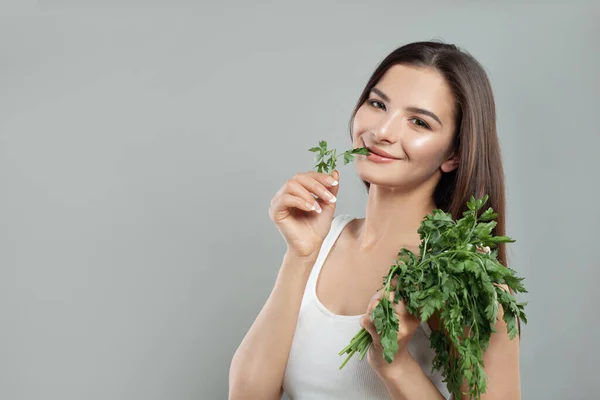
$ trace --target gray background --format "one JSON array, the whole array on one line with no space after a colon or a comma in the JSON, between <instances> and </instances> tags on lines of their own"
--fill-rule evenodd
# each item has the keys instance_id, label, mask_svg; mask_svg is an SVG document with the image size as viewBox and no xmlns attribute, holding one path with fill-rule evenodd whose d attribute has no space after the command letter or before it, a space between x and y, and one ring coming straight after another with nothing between
<instances>
[{"instance_id":1,"label":"gray background","mask_svg":"<svg viewBox=\"0 0 600 400\"><path fill-rule=\"evenodd\" d=\"M599 150L600 30L598 6L524 5L465 2L458 6L419 6L398 2L232 2L208 6L162 2L145 5L100 6L96 4L3 3L0 33L0 398L4 400L63 399L226 399L230 358L269 294L283 255L284 243L267 216L269 200L282 183L294 173L312 168L312 156L306 150L322 138L339 148L348 147L348 116L371 71L389 51L412 40L439 39L458 44L476 56L488 70L495 90L508 188L508 233L517 240L508 253L513 267L526 278L529 322L522 335L522 380L525 399L595 399L597 387L599 276L597 251ZM351 166L343 167L338 213L362 214L366 196Z\"/></svg>"}]
</instances>

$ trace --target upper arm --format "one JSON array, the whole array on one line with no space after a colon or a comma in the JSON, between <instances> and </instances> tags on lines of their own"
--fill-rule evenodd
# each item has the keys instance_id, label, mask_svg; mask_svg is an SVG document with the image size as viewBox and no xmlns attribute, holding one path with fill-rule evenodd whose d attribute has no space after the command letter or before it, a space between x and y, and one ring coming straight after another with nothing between
<instances>
[{"instance_id":1,"label":"upper arm","mask_svg":"<svg viewBox=\"0 0 600 400\"><path fill-rule=\"evenodd\" d=\"M508 333L507 325L503 319L503 312L501 304L498 313L498 318L495 326L496 332L491 335L489 347L483 356L484 366L484 371L488 377L486 393L482 396L482 400L495 400L497 399L516 400L521 398L520 385L519 357L520 343L519 334L511 340ZM500 285L503 289L508 291L507 285ZM463 389L467 388L463 382ZM463 399L468 399L468 397L463 397Z\"/></svg>"},{"instance_id":2,"label":"upper arm","mask_svg":"<svg viewBox=\"0 0 600 400\"><path fill-rule=\"evenodd\" d=\"M483 356L484 371L487 376L487 386L486 393L482 395L481 400L517 400L521 398L520 389L519 354L520 341L518 336L511 340L508 334L507 326L503 318L503 312L501 304L499 307L497 321L495 326L496 332L491 335L489 346ZM432 330L438 330L441 326L440 319L438 314L434 314L429 321L429 325ZM468 392L468 387L465 380L461 387L461 392ZM469 396L463 395L461 400L468 400ZM507 285L500 285L504 290L508 290ZM468 328L465 328L466 333Z\"/></svg>"}]
</instances>

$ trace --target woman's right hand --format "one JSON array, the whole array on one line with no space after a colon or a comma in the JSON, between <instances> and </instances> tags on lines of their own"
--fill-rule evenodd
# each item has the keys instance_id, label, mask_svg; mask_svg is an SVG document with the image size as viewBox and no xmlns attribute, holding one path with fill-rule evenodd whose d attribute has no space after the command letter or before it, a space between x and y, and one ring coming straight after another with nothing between
<instances>
[{"instance_id":1,"label":"woman's right hand","mask_svg":"<svg viewBox=\"0 0 600 400\"><path fill-rule=\"evenodd\" d=\"M288 245L288 253L294 256L305 257L316 256L324 240L330 229L334 214L336 203L336 198L339 188L338 182L340 173L336 170L330 175L313 171L298 174L284 184L272 199L269 214ZM328 194L334 195L332 199ZM318 196L317 200L313 195Z\"/></svg>"}]
</instances>

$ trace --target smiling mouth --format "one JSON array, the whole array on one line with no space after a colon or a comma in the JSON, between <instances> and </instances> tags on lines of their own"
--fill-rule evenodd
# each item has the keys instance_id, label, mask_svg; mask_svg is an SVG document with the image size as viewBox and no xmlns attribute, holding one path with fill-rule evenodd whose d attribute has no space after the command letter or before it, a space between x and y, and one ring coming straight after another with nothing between
<instances>
[{"instance_id":1,"label":"smiling mouth","mask_svg":"<svg viewBox=\"0 0 600 400\"><path fill-rule=\"evenodd\" d=\"M385 155L378 152L370 148L368 148L371 153L375 155L379 156L383 158L395 160L398 160L398 158L389 156L390 155Z\"/></svg>"},{"instance_id":2,"label":"smiling mouth","mask_svg":"<svg viewBox=\"0 0 600 400\"><path fill-rule=\"evenodd\" d=\"M365 144L364 140L362 140L363 146L368 149L370 153L376 156L380 157L384 159L391 160L401 160L401 158L399 158L392 156L379 153L377 150L374 150L370 147Z\"/></svg>"}]
</instances>

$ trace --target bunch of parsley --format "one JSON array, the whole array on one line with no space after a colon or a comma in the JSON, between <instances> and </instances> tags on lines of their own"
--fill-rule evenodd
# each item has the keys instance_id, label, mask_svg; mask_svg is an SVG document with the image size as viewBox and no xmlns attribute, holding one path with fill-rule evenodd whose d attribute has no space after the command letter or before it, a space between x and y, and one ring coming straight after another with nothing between
<instances>
[{"instance_id":1,"label":"bunch of parsley","mask_svg":"<svg viewBox=\"0 0 600 400\"><path fill-rule=\"evenodd\" d=\"M399 322L389 297L390 292L395 291L394 304L403 299L409 313L418 317L425 323L435 312L440 315L441 329L431 332L430 343L435 352L432 370L441 371L448 388L456 398L460 398L460 386L464 379L468 384L470 398L479 399L486 390L487 376L484 371L483 355L487 348L497 320L499 305L503 308L503 318L507 325L509 335L512 340L518 333L517 317L527 324L524 307L527 303L518 303L513 295L497 285L505 284L515 293L527 293L522 283L523 278L517 277L515 271L502 265L497 259L497 244L515 242L509 237L492 235L497 215L491 207L480 214L481 209L488 199L486 195L479 199L471 198L461 219L454 221L450 214L438 209L424 218L418 231L421 239L418 256L404 248L398 253L398 257L384 280L384 294L382 300L372 311L371 318L381 339L384 359L390 364L398 350L397 334ZM340 370L356 352L362 360L372 342L370 335L363 327L339 355L348 354ZM487 253L479 250L485 247L493 249ZM397 278L396 288L392 287L393 278Z\"/></svg>"}]
</instances>

